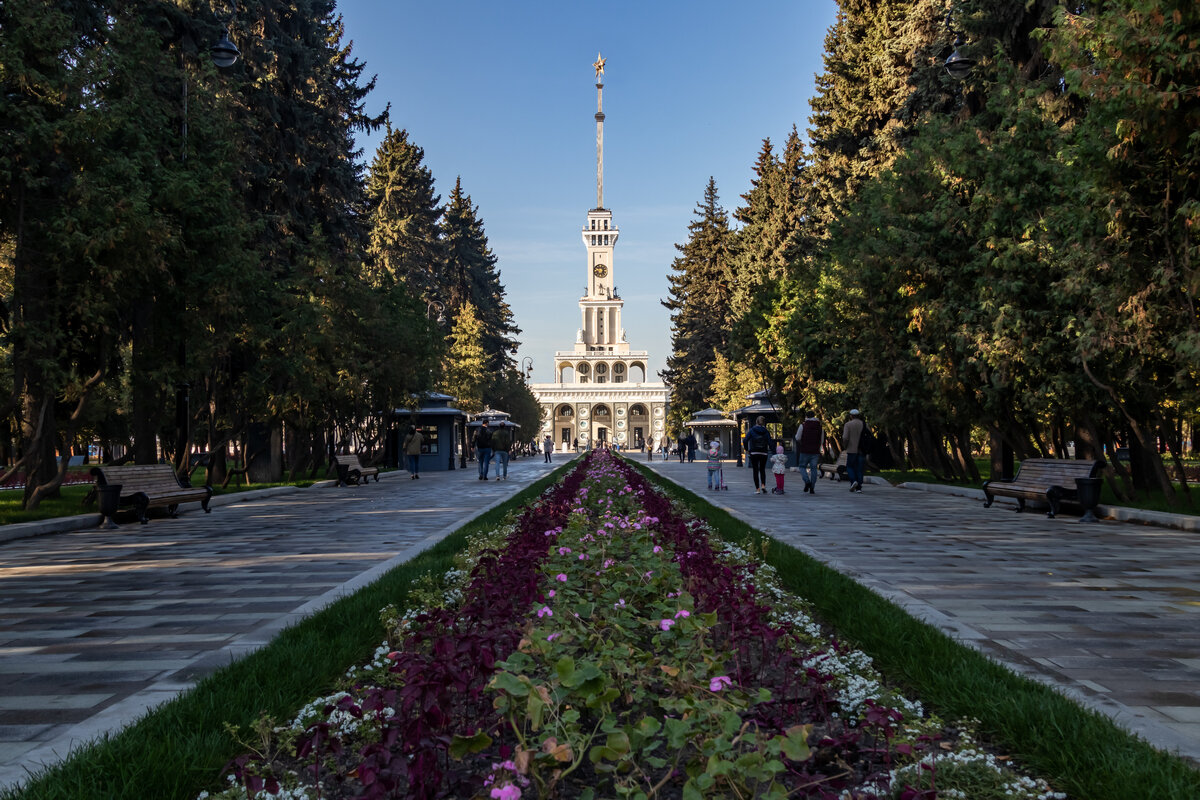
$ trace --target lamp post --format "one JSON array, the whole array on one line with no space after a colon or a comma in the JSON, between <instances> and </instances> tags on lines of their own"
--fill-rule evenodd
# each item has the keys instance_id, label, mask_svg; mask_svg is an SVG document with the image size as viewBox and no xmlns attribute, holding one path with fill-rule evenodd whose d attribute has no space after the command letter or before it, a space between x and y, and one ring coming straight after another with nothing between
<instances>
[{"instance_id":1,"label":"lamp post","mask_svg":"<svg viewBox=\"0 0 1200 800\"><path fill-rule=\"evenodd\" d=\"M529 356L525 356L522 360L522 370L524 374L527 385L531 380L533 359Z\"/></svg>"},{"instance_id":2,"label":"lamp post","mask_svg":"<svg viewBox=\"0 0 1200 800\"><path fill-rule=\"evenodd\" d=\"M176 383L176 472L186 475L190 467L190 383L185 379ZM237 11L236 0L230 0L231 11L225 23L225 30L220 39L210 49L211 58L218 68L228 68L237 62L241 53L229 38L229 33ZM188 153L188 80L185 72L183 77L181 139L181 164L186 165ZM177 357L181 376L186 376L187 364L187 349L186 334L182 332ZM183 65L183 57L181 48L181 65Z\"/></svg>"}]
</instances>

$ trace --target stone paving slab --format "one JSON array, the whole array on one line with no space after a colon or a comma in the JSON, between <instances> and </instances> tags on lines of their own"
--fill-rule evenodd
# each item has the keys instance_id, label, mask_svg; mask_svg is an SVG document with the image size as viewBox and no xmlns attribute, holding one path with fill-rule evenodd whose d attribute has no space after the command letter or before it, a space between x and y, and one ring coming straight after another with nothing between
<instances>
[{"instance_id":1,"label":"stone paving slab","mask_svg":"<svg viewBox=\"0 0 1200 800\"><path fill-rule=\"evenodd\" d=\"M786 495L754 495L750 471L727 464L724 471L729 491L708 491L705 464L660 460L647 463L657 473L690 490L760 530L807 553L908 610L912 614L1018 672L1048 684L1160 748L1200 763L1200 540L1192 525L1177 524L1170 528L1107 520L1090 524L1063 513L1053 520L1038 512L1020 514L998 504L986 510L976 498L870 483L858 494L849 493L848 484L820 480L813 495L803 493L798 473L787 473Z\"/></svg>"},{"instance_id":2,"label":"stone paving slab","mask_svg":"<svg viewBox=\"0 0 1200 800\"><path fill-rule=\"evenodd\" d=\"M279 631L367 584L559 466L566 458L558 455L552 465L535 456L510 462L509 481L478 481L475 463L462 470L425 473L416 481L403 472L384 473L379 483L337 488L328 483L311 488L223 496L210 515L185 506L179 517L123 524L117 530L96 529L97 516L82 530L78 519L47 521L16 535L0 536L0 787L13 785L39 766L56 762L79 744L120 729L220 667L270 641Z\"/></svg>"}]
</instances>

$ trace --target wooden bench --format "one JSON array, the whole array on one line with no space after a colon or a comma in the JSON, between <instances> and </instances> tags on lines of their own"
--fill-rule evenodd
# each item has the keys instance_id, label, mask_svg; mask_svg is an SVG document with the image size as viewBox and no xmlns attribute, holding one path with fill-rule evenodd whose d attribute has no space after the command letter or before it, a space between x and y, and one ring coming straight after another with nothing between
<instances>
[{"instance_id":1,"label":"wooden bench","mask_svg":"<svg viewBox=\"0 0 1200 800\"><path fill-rule=\"evenodd\" d=\"M839 456L836 462L830 463L822 463L818 465L818 469L821 474L825 475L831 479L839 482L843 480L846 474L846 469L848 461L848 453L843 451Z\"/></svg>"},{"instance_id":2,"label":"wooden bench","mask_svg":"<svg viewBox=\"0 0 1200 800\"><path fill-rule=\"evenodd\" d=\"M1015 477L1010 481L994 480L985 481L982 486L986 499L984 507L990 507L997 495L1017 498L1019 512L1024 510L1026 500L1044 501L1051 507L1048 516L1052 518L1058 513L1061 501L1077 502L1078 496L1075 478L1095 478L1103 463L1095 460L1032 458L1021 462Z\"/></svg>"},{"instance_id":3,"label":"wooden bench","mask_svg":"<svg viewBox=\"0 0 1200 800\"><path fill-rule=\"evenodd\" d=\"M340 453L333 456L335 468L342 467L347 468L344 478L338 469L339 479L339 484L343 482L356 485L367 482L367 479L373 476L378 483L379 469L375 467L362 465L357 453Z\"/></svg>"},{"instance_id":4,"label":"wooden bench","mask_svg":"<svg viewBox=\"0 0 1200 800\"><path fill-rule=\"evenodd\" d=\"M150 507L165 507L169 516L175 517L180 503L195 501L200 502L205 512L210 514L209 504L213 491L211 486L193 487L183 485L179 480L172 465L168 464L101 466L92 468L90 472L95 479L97 491L106 487L119 485L121 489L119 503L121 507L133 506L140 522L144 524L148 522L147 511Z\"/></svg>"}]
</instances>

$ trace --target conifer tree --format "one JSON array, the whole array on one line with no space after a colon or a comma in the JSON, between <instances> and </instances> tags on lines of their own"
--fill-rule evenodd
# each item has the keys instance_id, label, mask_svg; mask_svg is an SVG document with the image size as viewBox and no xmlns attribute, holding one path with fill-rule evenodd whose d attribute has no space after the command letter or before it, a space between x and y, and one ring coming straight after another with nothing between
<instances>
[{"instance_id":1,"label":"conifer tree","mask_svg":"<svg viewBox=\"0 0 1200 800\"><path fill-rule=\"evenodd\" d=\"M471 414L483 411L485 394L494 381L494 374L490 364L490 358L483 345L483 327L474 305L468 300L462 306L455 320L449 339L449 344L443 376L442 391L457 398L457 407Z\"/></svg>"},{"instance_id":2,"label":"conifer tree","mask_svg":"<svg viewBox=\"0 0 1200 800\"><path fill-rule=\"evenodd\" d=\"M710 393L716 354L727 352L734 279L733 235L726 212L720 205L715 180L710 177L689 229L688 242L675 245L681 255L674 260L669 278L670 297L661 304L671 311L672 335L672 353L668 356L663 378L672 388L672 406L679 414L686 415L702 409Z\"/></svg>"},{"instance_id":3,"label":"conifer tree","mask_svg":"<svg viewBox=\"0 0 1200 800\"><path fill-rule=\"evenodd\" d=\"M446 298L446 315L456 319L468 302L474 307L481 326L481 344L497 373L516 367L514 358L518 345L516 337L521 331L514 323L511 309L507 303L497 264L497 258L490 248L477 208L463 190L460 177L451 193L442 224L446 260L439 283Z\"/></svg>"},{"instance_id":4,"label":"conifer tree","mask_svg":"<svg viewBox=\"0 0 1200 800\"><path fill-rule=\"evenodd\" d=\"M391 126L378 148L367 179L366 195L369 218L369 247L371 281L379 287L402 283L414 294L428 302L445 300L437 279L445 257L439 224L443 211L435 191L432 173L423 163L424 150L410 141L406 130L391 130Z\"/></svg>"}]
</instances>

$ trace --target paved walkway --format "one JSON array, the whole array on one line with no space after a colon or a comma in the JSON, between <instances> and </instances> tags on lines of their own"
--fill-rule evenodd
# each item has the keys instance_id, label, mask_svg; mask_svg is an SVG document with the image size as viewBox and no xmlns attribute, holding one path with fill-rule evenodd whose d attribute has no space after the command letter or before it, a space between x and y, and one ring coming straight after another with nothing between
<instances>
[{"instance_id":1,"label":"paved walkway","mask_svg":"<svg viewBox=\"0 0 1200 800\"><path fill-rule=\"evenodd\" d=\"M1200 761L1200 533L1107 520L1089 524L1067 514L1051 520L1041 513L1014 514L1012 505L983 508L980 500L868 483L860 494L849 494L847 484L820 480L813 495L804 495L798 473L788 473L785 496L753 494L750 470L726 464L727 492L708 492L704 463L649 462L654 470L758 528L850 576L947 633L1020 672L1053 685L1159 747Z\"/></svg>"},{"instance_id":2,"label":"paved walkway","mask_svg":"<svg viewBox=\"0 0 1200 800\"><path fill-rule=\"evenodd\" d=\"M479 482L473 469L427 474L418 482L396 472L364 487L316 488L258 498L235 497L209 515L195 511L113 531L88 529L0 543L0 787L22 779L27 768L59 759L75 744L121 727L292 623L405 560L549 471L537 457L513 462L509 483ZM1200 759L1200 534L1112 521L1086 525L1067 515L1053 520L959 497L873 485L852 496L845 485L822 481L815 496L801 494L794 473L787 496L754 496L748 471L727 465L728 492L706 492L704 464L654 461L651 467L769 533L814 555L958 638L1026 674L1053 684L1162 748Z\"/></svg>"},{"instance_id":3,"label":"paved walkway","mask_svg":"<svg viewBox=\"0 0 1200 800\"><path fill-rule=\"evenodd\" d=\"M191 503L178 518L123 524L119 530L86 529L0 542L0 787L25 778L27 769L58 760L77 744L126 725L221 666L270 640L278 631L411 558L462 525L564 463L566 455L547 465L539 455L511 462L508 482L478 482L476 464L450 472L431 472L414 481L405 473L385 473L379 482L357 487L272 491L257 498L235 495L206 515Z\"/></svg>"}]
</instances>

